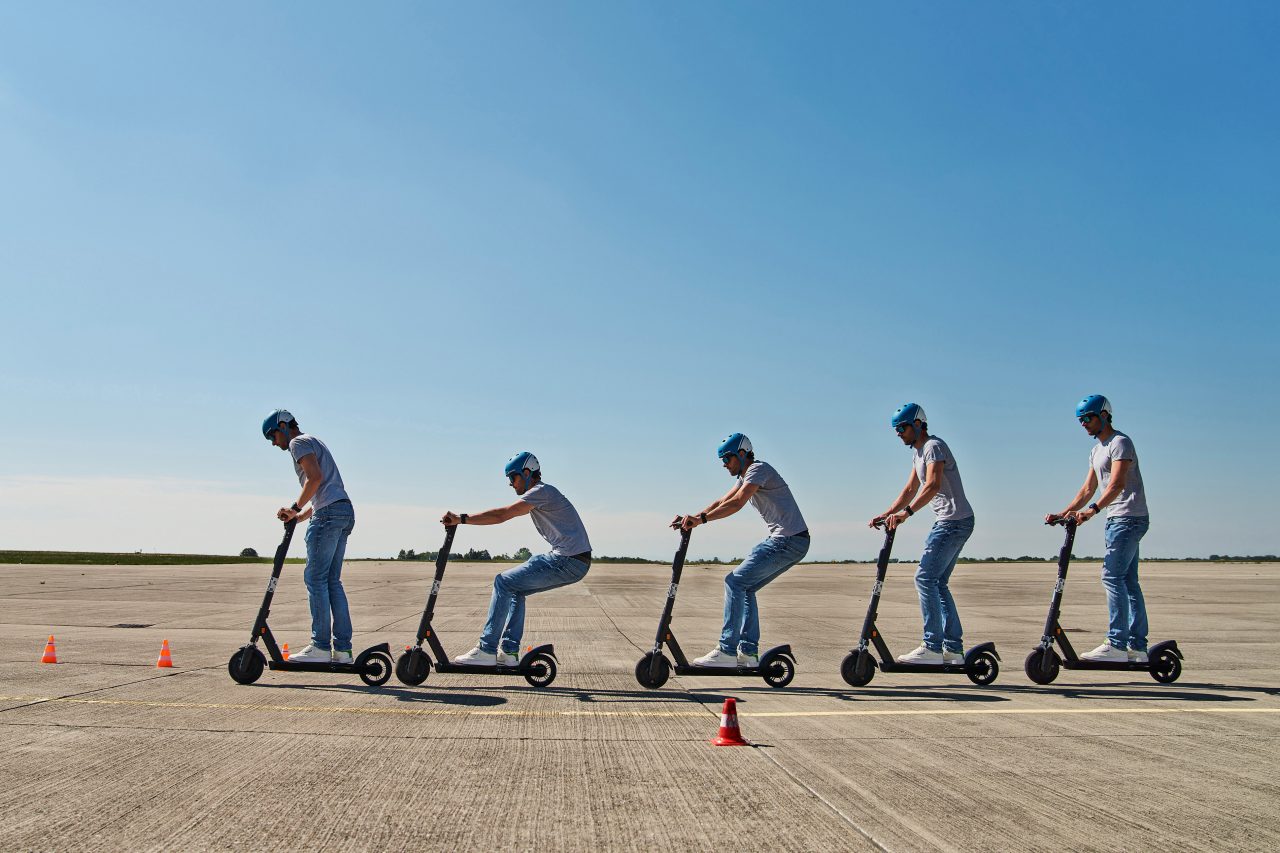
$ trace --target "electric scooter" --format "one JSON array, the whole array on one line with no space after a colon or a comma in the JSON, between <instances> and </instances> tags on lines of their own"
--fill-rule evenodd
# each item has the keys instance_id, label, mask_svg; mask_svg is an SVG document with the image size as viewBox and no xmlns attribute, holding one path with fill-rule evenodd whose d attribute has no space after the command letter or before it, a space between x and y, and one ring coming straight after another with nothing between
<instances>
[{"instance_id":1,"label":"electric scooter","mask_svg":"<svg viewBox=\"0 0 1280 853\"><path fill-rule=\"evenodd\" d=\"M397 677L402 683L412 686L420 685L427 679L432 668L441 673L464 673L482 675L522 675L529 684L535 687L546 687L554 681L557 673L557 662L553 644L546 644L528 649L516 665L457 664L449 657L431 623L457 525L447 527L444 543L437 558L434 578L414 643L397 660L395 670ZM423 647L424 640L430 648L430 654Z\"/></svg>"},{"instance_id":2,"label":"electric scooter","mask_svg":"<svg viewBox=\"0 0 1280 853\"><path fill-rule=\"evenodd\" d=\"M635 666L635 676L641 686L651 689L660 688L669 678L673 666L662 650L664 643L668 646L675 661L674 671L679 675L748 677L760 676L773 688L783 688L793 680L796 669L796 661L790 645L777 646L760 655L758 666L719 667L699 666L688 661L675 637L671 625L676 596L689 543L691 531L682 528L680 543L673 560L671 581L664 609L660 621L653 650L645 655Z\"/></svg>"},{"instance_id":3,"label":"electric scooter","mask_svg":"<svg viewBox=\"0 0 1280 853\"><path fill-rule=\"evenodd\" d=\"M901 672L925 674L964 674L976 685L990 685L998 677L1000 656L991 641L969 648L962 663L925 664L921 663L903 663L896 660L876 626L876 617L896 531L886 528L884 540L877 561L877 573L857 649L850 652L841 663L841 675L848 684L859 688L871 682L877 668L884 672ZM880 658L877 662L870 646L874 647Z\"/></svg>"},{"instance_id":4,"label":"electric scooter","mask_svg":"<svg viewBox=\"0 0 1280 853\"><path fill-rule=\"evenodd\" d=\"M1180 677L1183 656L1175 641L1164 641L1149 648L1147 662L1095 661L1083 659L1077 655L1059 621L1065 585L1077 524L1074 520L1055 515L1046 524L1065 526L1065 540L1059 554L1057 578L1041 644L1026 657L1024 668L1027 676L1036 684L1045 685L1052 683L1059 674L1060 668L1121 671L1146 671L1159 683L1172 683ZM1057 642L1062 654L1061 658L1052 648Z\"/></svg>"},{"instance_id":5,"label":"electric scooter","mask_svg":"<svg viewBox=\"0 0 1280 853\"><path fill-rule=\"evenodd\" d=\"M284 658L267 623L270 607L282 570L296 524L296 519L285 523L283 539L276 551L271 575L261 607L254 625L250 641L231 656L227 666L230 677L239 684L252 684L263 674L264 666L272 670L333 673L356 673L369 686L380 686L389 680L392 670L392 660L389 645L384 643L365 649L350 663L288 660ZM268 661L256 645L261 637L270 657Z\"/></svg>"}]
</instances>

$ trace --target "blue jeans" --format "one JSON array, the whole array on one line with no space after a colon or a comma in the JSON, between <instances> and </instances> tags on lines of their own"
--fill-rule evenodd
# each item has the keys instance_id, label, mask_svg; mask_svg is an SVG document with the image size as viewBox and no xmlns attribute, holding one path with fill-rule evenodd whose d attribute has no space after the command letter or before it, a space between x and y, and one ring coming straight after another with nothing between
<instances>
[{"instance_id":1,"label":"blue jeans","mask_svg":"<svg viewBox=\"0 0 1280 853\"><path fill-rule=\"evenodd\" d=\"M314 512L305 535L307 559L303 577L307 588L312 621L311 644L319 650L351 652L353 630L346 596L341 581L341 573L347 540L354 527L354 509L350 502L329 505Z\"/></svg>"},{"instance_id":2,"label":"blue jeans","mask_svg":"<svg viewBox=\"0 0 1280 853\"><path fill-rule=\"evenodd\" d=\"M1145 604L1138 577L1139 543L1149 528L1149 516L1108 517L1105 526L1104 538L1106 549L1102 570L1102 581L1107 593L1109 614L1108 643L1118 649L1130 648L1140 651L1147 651L1148 622Z\"/></svg>"},{"instance_id":3,"label":"blue jeans","mask_svg":"<svg viewBox=\"0 0 1280 853\"><path fill-rule=\"evenodd\" d=\"M751 655L757 655L760 630L756 592L804 558L812 541L806 536L768 538L754 547L747 558L725 578L724 625L719 643L720 650L726 654L740 653Z\"/></svg>"},{"instance_id":4,"label":"blue jeans","mask_svg":"<svg viewBox=\"0 0 1280 853\"><path fill-rule=\"evenodd\" d=\"M962 627L954 601L949 589L949 580L961 551L974 530L974 516L965 519L936 521L926 539L924 549L915 578L924 623L923 645L935 652L945 650L957 653L963 652Z\"/></svg>"},{"instance_id":5,"label":"blue jeans","mask_svg":"<svg viewBox=\"0 0 1280 853\"><path fill-rule=\"evenodd\" d=\"M523 564L495 576L488 616L478 644L482 651L492 654L499 649L508 654L518 654L524 628L525 600L528 595L561 587L580 581L588 572L589 564L563 555L545 554L535 556Z\"/></svg>"}]
</instances>

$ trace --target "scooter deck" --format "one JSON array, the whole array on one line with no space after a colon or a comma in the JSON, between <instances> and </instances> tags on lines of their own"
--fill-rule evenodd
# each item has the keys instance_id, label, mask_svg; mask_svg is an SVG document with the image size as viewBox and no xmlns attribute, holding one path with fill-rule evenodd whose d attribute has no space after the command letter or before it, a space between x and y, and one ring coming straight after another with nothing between
<instances>
[{"instance_id":1,"label":"scooter deck","mask_svg":"<svg viewBox=\"0 0 1280 853\"><path fill-rule=\"evenodd\" d=\"M673 668L675 673L679 675L718 676L753 677L762 677L765 671L759 667L713 667L690 665L677 665Z\"/></svg>"},{"instance_id":2,"label":"scooter deck","mask_svg":"<svg viewBox=\"0 0 1280 853\"><path fill-rule=\"evenodd\" d=\"M1151 672L1150 662L1143 663L1133 662L1122 662L1088 661L1081 659L1061 660L1061 666L1066 669L1073 670L1098 670Z\"/></svg>"},{"instance_id":3,"label":"scooter deck","mask_svg":"<svg viewBox=\"0 0 1280 853\"><path fill-rule=\"evenodd\" d=\"M895 661L887 663L882 660L876 662L880 670L887 673L898 672L930 673L937 674L952 674L967 675L968 671L965 663L951 664L908 664Z\"/></svg>"},{"instance_id":4,"label":"scooter deck","mask_svg":"<svg viewBox=\"0 0 1280 853\"><path fill-rule=\"evenodd\" d=\"M342 673L355 673L359 672L353 663L298 662L281 660L277 661L268 659L267 664L269 670L278 671L296 671Z\"/></svg>"},{"instance_id":5,"label":"scooter deck","mask_svg":"<svg viewBox=\"0 0 1280 853\"><path fill-rule=\"evenodd\" d=\"M457 664L450 662L434 663L433 668L440 673L457 673L503 675L522 675L532 671L529 666L518 664L513 666L507 665L485 665Z\"/></svg>"}]
</instances>

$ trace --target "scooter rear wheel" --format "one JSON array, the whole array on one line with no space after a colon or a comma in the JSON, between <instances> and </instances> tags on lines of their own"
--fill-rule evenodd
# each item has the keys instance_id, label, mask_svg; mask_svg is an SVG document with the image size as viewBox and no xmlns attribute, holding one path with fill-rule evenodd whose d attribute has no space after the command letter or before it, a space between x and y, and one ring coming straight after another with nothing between
<instances>
[{"instance_id":1,"label":"scooter rear wheel","mask_svg":"<svg viewBox=\"0 0 1280 853\"><path fill-rule=\"evenodd\" d=\"M555 679L557 672L556 660L548 654L541 652L530 657L528 671L524 672L524 678L533 687L545 687L550 685Z\"/></svg>"},{"instance_id":2,"label":"scooter rear wheel","mask_svg":"<svg viewBox=\"0 0 1280 853\"><path fill-rule=\"evenodd\" d=\"M869 654L861 654L857 652L850 652L843 660L841 666L841 676L851 687L862 687L871 682L875 673L875 666Z\"/></svg>"},{"instance_id":3,"label":"scooter rear wheel","mask_svg":"<svg viewBox=\"0 0 1280 853\"><path fill-rule=\"evenodd\" d=\"M1169 650L1164 650L1156 657L1150 661L1150 675L1158 682L1164 684L1172 683L1180 677L1182 667L1181 662L1175 653Z\"/></svg>"},{"instance_id":4,"label":"scooter rear wheel","mask_svg":"<svg viewBox=\"0 0 1280 853\"><path fill-rule=\"evenodd\" d=\"M255 647L244 647L233 654L228 663L228 671L230 676L236 683L244 685L253 684L262 674L265 667L265 659L260 650Z\"/></svg>"},{"instance_id":5,"label":"scooter rear wheel","mask_svg":"<svg viewBox=\"0 0 1280 853\"><path fill-rule=\"evenodd\" d=\"M989 685L995 681L999 673L999 663L995 655L990 652L984 652L974 656L970 665L966 667L966 675L974 684L982 686Z\"/></svg>"},{"instance_id":6,"label":"scooter rear wheel","mask_svg":"<svg viewBox=\"0 0 1280 853\"><path fill-rule=\"evenodd\" d=\"M670 675L670 665L664 654L658 654L655 662L655 654L651 652L644 655L635 667L635 676L638 683L648 689L658 689L666 683Z\"/></svg>"},{"instance_id":7,"label":"scooter rear wheel","mask_svg":"<svg viewBox=\"0 0 1280 853\"><path fill-rule=\"evenodd\" d=\"M430 673L431 667L429 657L421 648L413 648L401 655L396 663L395 673L401 683L411 686L418 686L426 681Z\"/></svg>"},{"instance_id":8,"label":"scooter rear wheel","mask_svg":"<svg viewBox=\"0 0 1280 853\"><path fill-rule=\"evenodd\" d=\"M793 658L781 654L773 657L767 657L761 661L760 669L762 677L769 686L775 688L782 688L787 686L794 678L796 671L796 664Z\"/></svg>"},{"instance_id":9,"label":"scooter rear wheel","mask_svg":"<svg viewBox=\"0 0 1280 853\"><path fill-rule=\"evenodd\" d=\"M360 667L359 674L362 681L368 686L380 686L384 684L390 679L393 669L393 663L389 655L381 652L377 652L367 656Z\"/></svg>"},{"instance_id":10,"label":"scooter rear wheel","mask_svg":"<svg viewBox=\"0 0 1280 853\"><path fill-rule=\"evenodd\" d=\"M1052 683L1058 676L1060 669L1060 661L1056 653L1050 649L1037 648L1028 655L1024 664L1024 670L1029 679L1037 684L1044 685Z\"/></svg>"}]
</instances>

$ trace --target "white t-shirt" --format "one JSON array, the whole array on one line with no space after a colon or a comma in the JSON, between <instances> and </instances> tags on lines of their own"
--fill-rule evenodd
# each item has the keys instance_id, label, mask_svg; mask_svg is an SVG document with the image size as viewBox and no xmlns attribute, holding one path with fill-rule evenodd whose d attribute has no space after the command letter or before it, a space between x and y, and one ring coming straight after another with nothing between
<instances>
[{"instance_id":1,"label":"white t-shirt","mask_svg":"<svg viewBox=\"0 0 1280 853\"><path fill-rule=\"evenodd\" d=\"M758 485L750 500L768 526L770 538L794 536L807 530L807 526L788 485L773 467L767 463L758 460L751 463L745 472L739 478L740 483Z\"/></svg>"},{"instance_id":2,"label":"white t-shirt","mask_svg":"<svg viewBox=\"0 0 1280 853\"><path fill-rule=\"evenodd\" d=\"M1104 441L1100 440L1090 451L1090 463L1099 481L1101 490L1105 491L1108 485L1113 461L1130 460L1132 464L1125 478L1125 486L1115 500L1105 507L1107 517L1149 516L1143 483L1135 448L1129 436L1116 430L1111 437Z\"/></svg>"},{"instance_id":3,"label":"white t-shirt","mask_svg":"<svg viewBox=\"0 0 1280 853\"><path fill-rule=\"evenodd\" d=\"M551 546L553 555L572 556L591 551L591 546L581 518L574 507L560 491L550 484L539 482L517 499L533 506L530 516L538 532Z\"/></svg>"},{"instance_id":4,"label":"white t-shirt","mask_svg":"<svg viewBox=\"0 0 1280 853\"><path fill-rule=\"evenodd\" d=\"M934 461L943 463L941 483L940 489L929 503L939 521L949 521L966 519L975 515L965 495L962 482L954 457L947 444L939 437L929 436L921 449L914 450L913 463L915 472L922 485L927 481L927 466Z\"/></svg>"}]
</instances>

